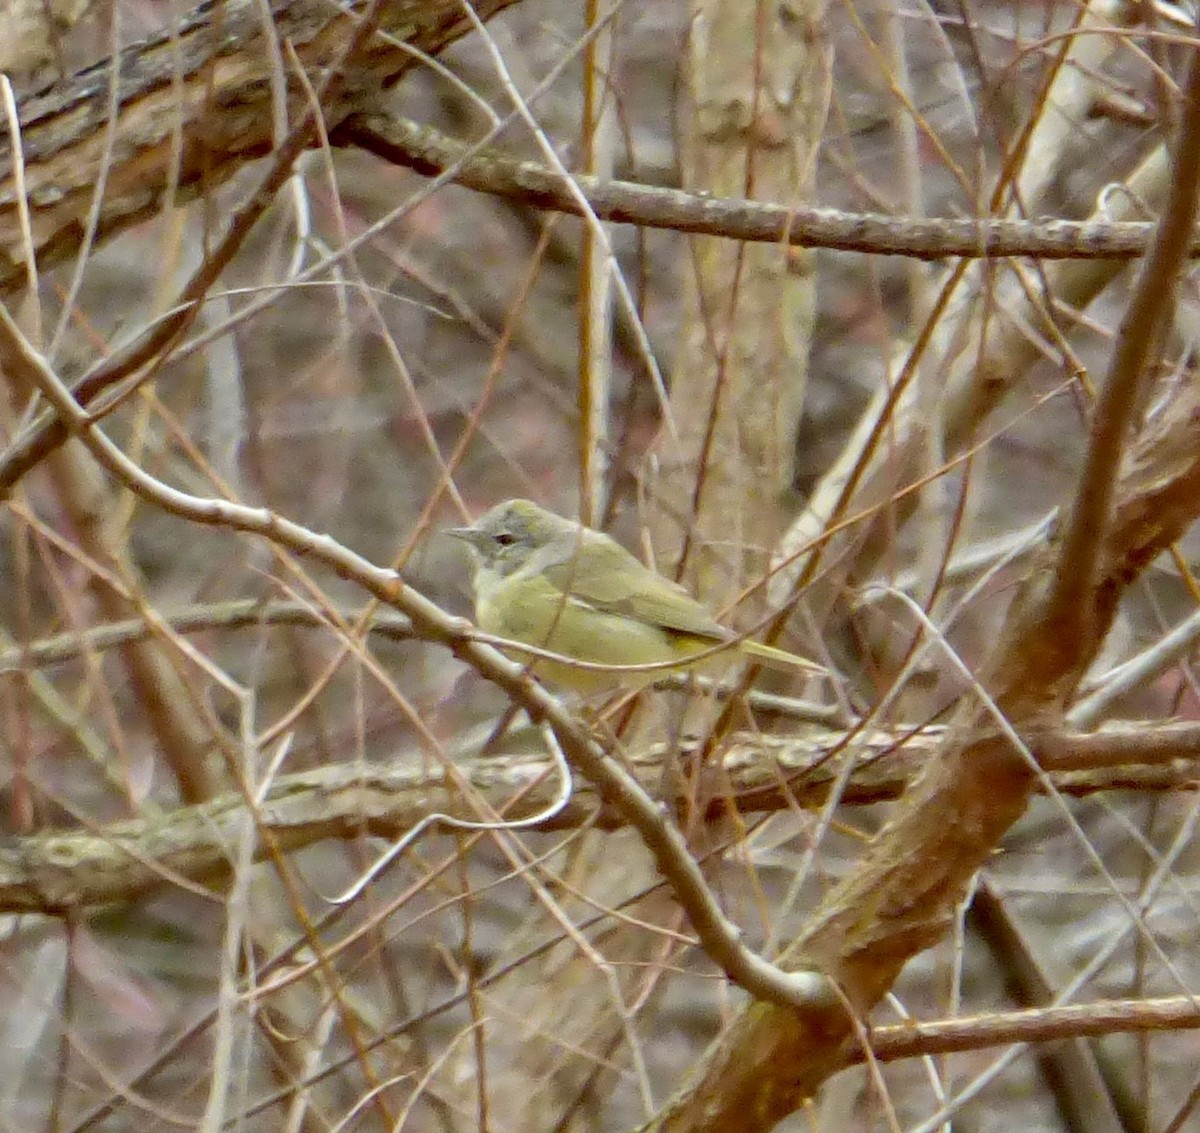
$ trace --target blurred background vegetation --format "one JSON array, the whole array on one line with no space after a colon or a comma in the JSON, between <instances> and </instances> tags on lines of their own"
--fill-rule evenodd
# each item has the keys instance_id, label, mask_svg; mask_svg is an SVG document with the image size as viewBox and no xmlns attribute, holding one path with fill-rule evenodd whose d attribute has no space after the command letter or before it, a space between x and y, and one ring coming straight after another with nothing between
<instances>
[{"instance_id":1,"label":"blurred background vegetation","mask_svg":"<svg viewBox=\"0 0 1200 1133\"><path fill-rule=\"evenodd\" d=\"M415 60L374 33L361 53L314 29L351 25L333 4L216 2L194 13L154 0L12 3L0 20L23 143L8 135L4 200L5 306L69 386L105 373L103 430L147 474L188 494L264 507L387 568L452 614L470 615L467 561L442 530L516 495L603 526L747 630L784 610L783 643L830 666L834 680L760 684L804 699L782 715L746 705L733 712L741 744L772 734L853 753L862 738L946 724L1009 625L1010 605L1076 488L1093 409L1138 270L1129 257L957 258L939 244L939 222L1005 218L1022 239L1052 220L1153 221L1172 188L1163 150L1181 116L1179 84L1197 43L1192 14L1164 3L734 1L482 4L487 31L469 26L457 2L411 6L446 15ZM271 786L312 771L321 815L325 769L396 768L462 793L461 813L488 818L504 797L453 769L545 757L497 688L436 643L370 631L362 580L300 550L138 499L74 440L14 459L48 434L45 401L5 366L0 713L7 818L0 1115L11 1129L625 1129L651 1119L737 1018L745 997L716 976L635 834L585 805L548 830L426 830L344 905L336 904L412 821L341 818L249 857ZM875 1025L1121 998L1129 1009L1187 995L1198 974L1193 751L1034 801L990 859L937 946L914 958L874 1018ZM1163 1131L1197 1123L1194 1022L1176 998L1179 1031L1006 1046L1000 1040L840 1073L785 1128ZM710 783L677 814L718 900L764 955L782 950L888 817L892 804L786 797L744 805ZM567 215L533 195L438 183L385 152L380 123L410 121L495 156L620 182L634 213L640 186L683 189L682 214L730 199L794 208L797 224L894 217L912 255L848 239L755 242ZM1060 707L1077 732L1129 720L1148 730L1195 718L1193 537L1185 534L1130 583L1102 650ZM677 749L719 711L696 690L651 692L603 717L655 789L674 790L693 770ZM1194 383L1197 283L1188 273L1156 339L1146 427L1168 424ZM249 816L244 830L201 813L222 870L156 862L146 832L190 831L187 806L213 802ZM269 205L170 337L125 370L122 352L180 314L185 289L254 200ZM45 831L88 833L112 849L111 869L50 870ZM328 95L291 177L256 198L281 144ZM926 610L947 645L928 649L903 593ZM227 38L213 51L187 37L199 19ZM107 221L109 203L145 190L146 200ZM155 882L123 880L123 864L148 863ZM1114 667L1134 657L1143 665L1118 686ZM707 1127L698 1108L673 1128Z\"/></svg>"}]
</instances>

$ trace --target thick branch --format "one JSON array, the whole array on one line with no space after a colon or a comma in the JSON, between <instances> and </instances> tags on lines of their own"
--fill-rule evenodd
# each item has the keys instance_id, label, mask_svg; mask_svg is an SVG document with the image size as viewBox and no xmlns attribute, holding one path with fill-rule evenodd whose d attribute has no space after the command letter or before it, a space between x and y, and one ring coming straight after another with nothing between
<instances>
[{"instance_id":1,"label":"thick branch","mask_svg":"<svg viewBox=\"0 0 1200 1133\"><path fill-rule=\"evenodd\" d=\"M546 811L559 791L553 762L547 757L512 755L484 760L457 759L453 769L414 759L383 766L335 765L279 777L267 791L254 821L259 832L258 860L263 860L269 843L279 850L297 850L324 840L361 837L365 832L394 841L437 812L468 821L499 813L514 823ZM89 831L51 831L9 840L0 850L0 912L74 913L94 905L128 901L162 884L222 885L230 875L229 847L237 844L247 815L244 795L234 792L201 804ZM736 737L701 787L715 816L727 814L731 799L741 813L821 806L842 773L847 757L858 764L841 796L843 803L867 805L900 796L945 740L938 729L912 736L880 732L855 736L849 746L844 732L823 732L785 740L751 735ZM1195 780L1200 752L1200 726L1179 724L1153 728L1129 726L1095 733L1049 733L1029 740L1058 788L1076 794L1133 787L1170 788ZM626 827L627 821L586 782L578 782L567 804L539 829ZM679 745L648 750L630 761L632 772L648 792L662 785L664 761L678 759Z\"/></svg>"},{"instance_id":2,"label":"thick branch","mask_svg":"<svg viewBox=\"0 0 1200 1133\"><path fill-rule=\"evenodd\" d=\"M1124 456L1144 409L1153 373L1150 362L1162 330L1173 315L1179 278L1187 259L1187 245L1194 232L1200 197L1200 59L1193 53L1183 91L1183 109L1173 161L1174 184L1118 333L1108 373L1094 413L1084 467L1064 525L1051 588L1040 616L1045 621L1043 658L1051 661L1029 676L1046 687L1038 692L1049 700L1072 690L1108 630L1115 603L1100 609L1096 601L1103 565L1101 558L1107 539ZM1052 667L1060 657L1061 672Z\"/></svg>"},{"instance_id":3,"label":"thick branch","mask_svg":"<svg viewBox=\"0 0 1200 1133\"><path fill-rule=\"evenodd\" d=\"M1160 999L1135 999L991 1013L986 1016L929 1022L912 1021L871 1030L871 1058L880 1061L893 1061L904 1058L985 1049L1016 1042L1054 1042L1068 1038L1200 1028L1200 1013L1195 1000L1187 995ZM866 1061L866 1052L860 1050L853 1053L852 1062Z\"/></svg>"},{"instance_id":4,"label":"thick branch","mask_svg":"<svg viewBox=\"0 0 1200 1133\"><path fill-rule=\"evenodd\" d=\"M1003 731L998 720L973 696L963 704L946 750L931 762L852 874L829 893L787 955L787 962L824 972L839 985L852 1009L865 1013L877 1003L910 958L941 940L975 873L1025 809L1036 781L1034 771ZM1143 399L1146 345L1164 315L1146 310L1147 296L1171 297L1185 247L1177 226L1194 213L1200 157L1200 70L1194 57L1185 88L1185 107L1175 161L1179 171L1157 240L1155 264L1170 279L1143 280L1124 325L1128 338L1114 355L1109 392L1099 408L1079 492L1099 491L1101 508L1078 501L1067 525L1066 547L1031 577L982 682L1011 725L1023 729L1066 698L1108 629L1098 618L1105 564L1113 558L1112 502L1122 500L1118 471L1101 467L1101 458L1119 460ZM758 1002L748 1007L710 1053L695 1081L679 1093L651 1125L659 1130L767 1129L793 1110L836 1070L855 1033L849 1016L828 1010L786 1011ZM1190 506L1193 515L1200 504L1194 497L1189 505L1181 500L1170 525L1138 532L1137 542L1145 555ZM1128 562L1129 572L1112 580L1117 595L1149 560L1139 556ZM1087 606L1081 621L1062 607L1071 592ZM1078 586L1065 576L1067 566L1080 574ZM1169 232L1175 249L1163 246Z\"/></svg>"},{"instance_id":5,"label":"thick branch","mask_svg":"<svg viewBox=\"0 0 1200 1133\"><path fill-rule=\"evenodd\" d=\"M700 235L929 260L950 257L969 259L1026 256L1047 259L1132 259L1144 255L1154 228L1151 223L939 217L919 218L844 212L840 210L708 196L683 190L580 175L573 178L592 210L600 219ZM465 159L466 145L418 123L373 111L365 111L348 116L330 139L336 144L359 147L393 163L433 177L457 166L453 181L471 189L515 200L528 206L576 215L581 213L578 196L568 191L559 176L540 163L511 159L493 152ZM1200 255L1200 239L1192 239L1189 252Z\"/></svg>"},{"instance_id":6,"label":"thick branch","mask_svg":"<svg viewBox=\"0 0 1200 1133\"><path fill-rule=\"evenodd\" d=\"M97 236L101 240L159 212L164 205L214 188L252 159L268 153L273 145L272 88L281 78L265 45L262 6L253 0L223 0L198 6L181 19L176 33L133 44L114 60L107 60L22 101L20 108L22 150L36 261L43 270L77 252L96 185L105 185ZM356 18L323 0L283 0L272 6L274 33L291 47L314 80L337 58L355 31ZM470 29L459 0L387 0L382 24L394 37L423 52L436 53ZM414 54L376 39L343 76L342 98L322 109L331 128L350 112L370 105L376 94L415 64ZM10 295L27 279L12 161L12 139L0 142L0 295ZM111 158L103 172L110 83L118 82L119 118ZM293 76L286 76L292 122L305 111L304 94ZM486 19L517 0L475 0L476 10ZM366 4L355 4L351 13L360 14Z\"/></svg>"}]
</instances>

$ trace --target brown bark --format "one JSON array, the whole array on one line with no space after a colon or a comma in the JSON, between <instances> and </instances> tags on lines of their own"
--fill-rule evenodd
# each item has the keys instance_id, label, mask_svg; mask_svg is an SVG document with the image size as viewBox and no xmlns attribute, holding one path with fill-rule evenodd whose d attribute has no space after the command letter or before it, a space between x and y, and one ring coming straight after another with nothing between
<instances>
[{"instance_id":1,"label":"brown bark","mask_svg":"<svg viewBox=\"0 0 1200 1133\"><path fill-rule=\"evenodd\" d=\"M213 190L251 160L269 153L273 145L273 85L280 77L266 44L261 6L250 0L228 0L195 8L181 19L176 33L132 45L111 63L105 61L20 102L20 143L36 261L41 271L77 253L97 185L105 187L96 230L99 241L156 214L164 207ZM314 82L345 46L357 25L355 19L318 0L289 0L274 5L272 29L278 43L290 45ZM435 54L471 29L457 0L386 0L381 26L415 49ZM371 107L378 93L415 65L414 55L377 39L351 63L339 99L321 108L329 130L354 110ZM10 137L0 142L0 293L10 294L27 280ZM302 86L291 73L287 75L289 118L296 119L307 107ZM475 8L485 20L517 0L479 0ZM108 106L114 74L118 83L118 117L110 123ZM359 3L354 10L359 17L368 5Z\"/></svg>"},{"instance_id":2,"label":"brown bark","mask_svg":"<svg viewBox=\"0 0 1200 1133\"><path fill-rule=\"evenodd\" d=\"M779 535L792 478L792 455L804 397L813 316L815 255L813 250L697 238L693 242L680 345L668 407L674 429L664 428L659 445L660 476L655 491L665 522L659 526L671 561L694 538L689 570L696 592L719 606L759 577ZM690 84L683 122L685 187L719 196L802 204L811 198L818 145L824 129L831 63L820 25L825 4L744 3L704 0L695 5L690 55Z\"/></svg>"}]
</instances>

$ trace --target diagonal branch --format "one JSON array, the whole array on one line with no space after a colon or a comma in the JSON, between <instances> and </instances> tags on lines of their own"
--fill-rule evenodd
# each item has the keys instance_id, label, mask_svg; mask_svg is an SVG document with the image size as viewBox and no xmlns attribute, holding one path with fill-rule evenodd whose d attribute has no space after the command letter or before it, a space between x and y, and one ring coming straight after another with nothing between
<instances>
[{"instance_id":1,"label":"diagonal branch","mask_svg":"<svg viewBox=\"0 0 1200 1133\"><path fill-rule=\"evenodd\" d=\"M1034 770L1000 727L999 714L984 715L973 700L963 704L946 750L930 764L848 878L830 892L788 954L788 962L823 971L838 985L856 1013L868 1012L893 983L907 960L942 939L973 877L1025 809L1036 780ZM1120 499L1118 462L1144 399L1147 356L1163 317L1151 307L1171 300L1195 213L1200 163L1200 62L1194 49L1184 89L1185 106L1175 150L1177 174L1156 242L1153 269L1142 274L1096 421L1078 494L1096 491L1100 503L1076 499L1061 550L1053 547L1017 602L991 668L975 694L988 693L1010 727L1025 728L1067 697L1109 626L1101 617L1102 565L1121 530L1112 524L1113 502ZM762 1003L750 1006L711 1050L695 1077L650 1124L660 1130L769 1129L803 1102L841 1065L857 1031L848 1012L812 1008L792 1012ZM1112 582L1119 593L1146 563L1158 539L1171 533L1168 525L1139 540L1139 553ZM1082 614L1067 608L1072 599L1086 606ZM1191 495L1190 515L1200 509L1200 500ZM1066 569L1078 572L1078 581L1065 576ZM1109 596L1103 609L1116 608Z\"/></svg>"},{"instance_id":2,"label":"diagonal branch","mask_svg":"<svg viewBox=\"0 0 1200 1133\"><path fill-rule=\"evenodd\" d=\"M292 78L294 126L284 139L272 137L270 53L261 49L262 25L257 5L233 3L233 27L203 7L183 22L189 50L178 49L171 38L129 48L131 83L120 90L120 143L97 148L94 117L103 112L94 85L75 81L29 101L25 109L31 120L22 135L23 175L38 260L56 260L59 235L73 249L90 205L91 178L105 186L104 207L96 219L95 236L109 235L158 210L182 186L211 188L251 158L276 146L270 167L164 316L119 353L91 371L75 393L84 405L158 358L192 322L203 299L292 174L293 162L318 138L317 111L298 82ZM301 45L292 54L322 72L317 95L326 130L356 107L368 102L413 63L415 50L438 49L471 26L454 0L416 4L398 0L369 0L347 15L307 9L309 0L295 0L279 10L278 35L294 31ZM35 423L0 457L0 486L6 491L67 438L66 425L52 419ZM16 237L14 267L26 252L18 200L9 187L5 216L5 183L15 180L10 159L7 171L0 165L0 254L6 237ZM410 50L378 44L378 29L408 32ZM491 0L482 10L490 15L516 0ZM113 77L108 75L100 91L107 96ZM142 115L150 116L151 129L141 128ZM235 106L250 112L249 126ZM0 258L0 290L5 270Z\"/></svg>"},{"instance_id":3,"label":"diagonal branch","mask_svg":"<svg viewBox=\"0 0 1200 1133\"><path fill-rule=\"evenodd\" d=\"M108 168L97 236L101 240L152 216L178 198L213 190L249 161L269 153L280 140L273 136L273 54L265 49L262 5L253 0L201 4L183 16L172 32L131 45L121 53L21 101L21 139L36 259L42 270L71 257L77 248L105 156L104 131L112 66L119 70L119 121L112 163ZM352 111L370 105L378 93L415 65L421 53L436 53L470 30L459 0L388 0L380 7L380 26L394 37L391 45L376 35L339 78L343 95L323 108L330 128ZM283 0L272 5L273 34L291 45L315 86L347 48L368 5L363 0L343 7L320 0ZM0 294L10 294L24 284L26 272L10 137L0 142ZM307 113L304 92L294 76L289 76L289 120L298 121ZM474 0L479 15L486 20L518 0Z\"/></svg>"},{"instance_id":4,"label":"diagonal branch","mask_svg":"<svg viewBox=\"0 0 1200 1133\"><path fill-rule=\"evenodd\" d=\"M1055 674L1049 667L1034 676L1045 680L1044 696L1051 699L1073 688L1110 626L1096 606L1102 552L1109 529L1123 456L1145 405L1153 373L1150 356L1174 310L1180 275L1187 261L1187 248L1194 232L1200 200L1200 62L1193 56L1183 91L1183 107L1174 159L1174 185L1118 334L1110 368L1095 409L1084 467L1065 525L1050 592L1043 611L1046 642L1061 646L1042 655L1060 654L1062 671Z\"/></svg>"},{"instance_id":5,"label":"diagonal branch","mask_svg":"<svg viewBox=\"0 0 1200 1133\"><path fill-rule=\"evenodd\" d=\"M509 695L535 723L549 725L572 767L594 784L604 801L619 811L642 840L689 919L704 951L731 981L762 1001L791 1004L829 998L828 983L818 973L785 971L759 957L742 942L740 930L724 915L682 833L638 782L583 725L529 675L526 667L475 640L469 623L450 616L401 579L395 570L379 568L336 542L266 509L250 507L220 499L199 497L171 488L146 473L105 436L40 354L34 350L5 309L0 306L0 364L44 395L70 433L79 439L102 468L136 496L155 507L199 525L219 527L268 540L295 553L302 554L362 586L371 596L408 616L416 637L446 646Z\"/></svg>"}]
</instances>

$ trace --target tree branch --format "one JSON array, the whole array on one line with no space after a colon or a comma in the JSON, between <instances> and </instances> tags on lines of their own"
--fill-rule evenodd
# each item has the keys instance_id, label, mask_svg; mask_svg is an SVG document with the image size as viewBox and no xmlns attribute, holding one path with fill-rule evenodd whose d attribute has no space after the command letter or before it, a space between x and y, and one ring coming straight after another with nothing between
<instances>
[{"instance_id":1,"label":"tree branch","mask_svg":"<svg viewBox=\"0 0 1200 1133\"><path fill-rule=\"evenodd\" d=\"M1144 254L1154 230L1152 223L938 217L926 218L901 217L708 196L665 187L579 175L573 178L597 218L645 227L733 239L930 260L951 257L971 259L1025 256L1046 259L1134 259ZM468 146L429 127L370 109L349 115L330 136L334 144L361 148L393 164L433 177L455 167L454 183L536 208L576 215L583 214L577 196L569 192L555 172L536 162L511 159L495 152L464 159ZM1200 238L1192 238L1188 254L1200 254Z\"/></svg>"},{"instance_id":2,"label":"tree branch","mask_svg":"<svg viewBox=\"0 0 1200 1133\"><path fill-rule=\"evenodd\" d=\"M1178 172L1156 242L1155 268L1170 278L1143 280L1125 323L1130 338L1115 353L1108 390L1099 408L1079 492L1099 491L1103 508L1076 499L1064 550L1055 549L1025 587L985 675L964 700L945 750L932 760L867 851L857 868L828 894L786 954L785 962L826 972L841 989L852 1011L866 1013L891 986L907 961L942 938L975 873L1025 809L1037 777L1004 728L1026 729L1065 700L1109 627L1097 617L1101 596L1099 564L1112 544L1112 502L1120 499L1118 470L1101 468L1100 457L1119 460L1144 394L1143 370L1150 328L1161 326L1161 316L1145 309L1149 295L1169 300L1192 228L1178 228L1194 212L1200 156L1200 69L1193 49L1175 161ZM657 1130L768 1129L812 1094L841 1063L842 1051L855 1043L855 1025L847 1010L811 1009L789 1012L767 1004L753 1004L717 1042L693 1082L683 1088L649 1126ZM1141 554L1112 580L1118 594L1148 561ZM1082 620L1063 606L1071 593L1088 605ZM1138 541L1144 555L1170 528L1158 528ZM1079 585L1063 576L1068 563L1083 572Z\"/></svg>"},{"instance_id":3,"label":"tree branch","mask_svg":"<svg viewBox=\"0 0 1200 1133\"><path fill-rule=\"evenodd\" d=\"M101 241L187 197L208 192L282 140L273 136L273 53L265 50L262 6L254 0L227 0L201 4L183 16L174 31L133 44L113 59L109 58L20 102L20 138L36 259L40 270L70 258L78 247L96 184L105 183L97 236ZM415 51L374 38L341 75L342 95L323 107L327 126L333 128L347 114L366 105L416 63L419 53L437 53L470 29L459 0L386 0L381 9L381 27ZM283 0L272 5L272 33L291 46L315 84L347 47L368 4L361 1L343 8L318 0ZM13 139L0 141L0 295L9 296L25 285L26 264L12 159ZM118 82L119 120L112 162L101 177L110 81ZM298 122L307 112L304 92L294 76L288 77L289 119ZM481 18L489 18L518 0L474 0Z\"/></svg>"},{"instance_id":4,"label":"tree branch","mask_svg":"<svg viewBox=\"0 0 1200 1133\"><path fill-rule=\"evenodd\" d=\"M436 814L471 821L497 814L515 823L544 812L559 792L553 760L537 754L478 759L456 754L453 767L411 757L385 765L338 764L278 777L265 793L256 820L256 860L265 860L269 844L276 852L297 850L325 840L355 838L367 833L393 842ZM221 887L230 875L229 849L244 828L246 799L237 792L159 815L86 830L48 831L9 840L0 850L0 913L37 912L49 915L75 913L94 905L127 902L163 884ZM819 808L844 774L847 758L857 763L840 797L847 805L869 805L900 797L944 742L943 728L915 734L880 731L849 737L842 731L818 731L791 739L736 735L699 787L714 817L727 814L731 803L740 813L767 813L796 807ZM1153 728L1131 725L1090 733L1050 732L1029 740L1057 789L1078 795L1125 788L1172 789L1195 781L1200 753L1200 724L1174 724ZM580 781L565 806L537 828L547 830L575 828L624 829L629 820L593 786ZM631 773L647 794L662 786L664 765L698 753L699 739L680 744L657 746L629 758ZM674 804L695 803L692 794Z\"/></svg>"}]
</instances>

